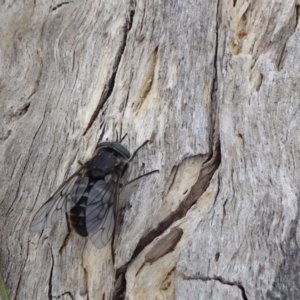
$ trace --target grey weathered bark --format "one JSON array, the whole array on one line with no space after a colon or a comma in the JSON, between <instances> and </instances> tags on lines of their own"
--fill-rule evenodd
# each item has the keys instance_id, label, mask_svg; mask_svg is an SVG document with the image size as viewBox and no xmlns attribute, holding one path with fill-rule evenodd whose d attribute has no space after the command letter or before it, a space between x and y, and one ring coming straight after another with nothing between
<instances>
[{"instance_id":1,"label":"grey weathered bark","mask_svg":"<svg viewBox=\"0 0 300 300\"><path fill-rule=\"evenodd\" d=\"M3 1L0 12L1 132L1 177L0 216L1 234L0 265L12 299L109 299L114 298L147 299L297 299L300 293L299 272L300 255L299 212L300 154L299 66L300 54L299 1L217 1L75 1L69 2L49 1ZM130 166L127 179L157 168L161 171L125 187L121 194L121 211L114 247L116 261L113 265L110 244L99 250L88 240L73 233L65 244L68 228L64 220L38 234L29 233L29 224L35 212L65 179L79 167L78 161L86 161L91 155L98 140L114 140L125 133L129 134L124 143L132 151L147 139L151 142L141 150Z\"/></svg>"}]
</instances>

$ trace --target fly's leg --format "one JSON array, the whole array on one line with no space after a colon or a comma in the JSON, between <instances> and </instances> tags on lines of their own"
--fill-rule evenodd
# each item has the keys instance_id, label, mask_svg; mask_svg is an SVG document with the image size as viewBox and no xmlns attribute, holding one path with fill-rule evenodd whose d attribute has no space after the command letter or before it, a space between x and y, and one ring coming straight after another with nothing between
<instances>
[{"instance_id":1,"label":"fly's leg","mask_svg":"<svg viewBox=\"0 0 300 300\"><path fill-rule=\"evenodd\" d=\"M140 175L137 177L131 180L130 180L123 185L126 186L140 179L141 178L152 174L155 173L159 172L159 170L155 170L148 172L144 174Z\"/></svg>"}]
</instances>

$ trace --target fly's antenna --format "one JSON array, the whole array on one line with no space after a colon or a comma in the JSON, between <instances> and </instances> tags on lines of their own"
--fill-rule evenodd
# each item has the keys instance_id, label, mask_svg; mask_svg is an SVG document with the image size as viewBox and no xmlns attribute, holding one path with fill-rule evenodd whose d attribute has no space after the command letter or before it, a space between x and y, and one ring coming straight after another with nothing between
<instances>
[{"instance_id":1,"label":"fly's antenna","mask_svg":"<svg viewBox=\"0 0 300 300\"><path fill-rule=\"evenodd\" d=\"M136 149L128 161L128 163L131 162L136 155L139 150L146 145L149 141L150 140L146 140L143 144Z\"/></svg>"},{"instance_id":2,"label":"fly's antenna","mask_svg":"<svg viewBox=\"0 0 300 300\"><path fill-rule=\"evenodd\" d=\"M117 142L120 143L124 140L127 135L127 132L120 140L120 141Z\"/></svg>"}]
</instances>

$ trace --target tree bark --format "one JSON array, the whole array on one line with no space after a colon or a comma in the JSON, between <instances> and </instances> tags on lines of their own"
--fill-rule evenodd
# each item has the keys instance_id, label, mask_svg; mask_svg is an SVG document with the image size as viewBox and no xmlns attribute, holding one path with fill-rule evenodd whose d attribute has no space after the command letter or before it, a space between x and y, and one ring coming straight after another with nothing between
<instances>
[{"instance_id":1,"label":"tree bark","mask_svg":"<svg viewBox=\"0 0 300 300\"><path fill-rule=\"evenodd\" d=\"M300 259L299 210L300 154L299 66L300 54L299 0L275 1L207 1L75 1L69 2L49 1L3 1L0 13L0 70L1 74L0 183L0 220L1 232L0 265L11 299L167 299L297 299L300 293L299 268ZM65 179L90 158L99 140L116 140L125 135L123 143L132 152L145 141L149 140L130 164L124 182L155 169L159 171L123 187L120 194L121 209L116 227L114 242L101 249L94 247L89 239L81 237L72 231L68 239L68 223L63 220L40 233L29 233L29 225L35 213Z\"/></svg>"}]
</instances>

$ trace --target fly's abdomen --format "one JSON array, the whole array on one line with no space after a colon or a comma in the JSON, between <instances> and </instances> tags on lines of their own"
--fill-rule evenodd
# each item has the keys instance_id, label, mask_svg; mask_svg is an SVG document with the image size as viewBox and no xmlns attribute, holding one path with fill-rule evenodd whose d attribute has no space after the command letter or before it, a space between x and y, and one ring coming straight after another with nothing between
<instances>
[{"instance_id":1,"label":"fly's abdomen","mask_svg":"<svg viewBox=\"0 0 300 300\"><path fill-rule=\"evenodd\" d=\"M73 207L69 213L70 219L72 226L77 233L82 236L87 236L88 234L86 228L86 214L87 198L84 194L83 196L77 204Z\"/></svg>"},{"instance_id":2,"label":"fly's abdomen","mask_svg":"<svg viewBox=\"0 0 300 300\"><path fill-rule=\"evenodd\" d=\"M86 212L87 202L90 190L91 190L94 185L95 181L90 181L86 189L81 198L76 204L70 211L69 213L70 219L72 226L77 233L82 236L88 236L88 234L86 226Z\"/></svg>"}]
</instances>

